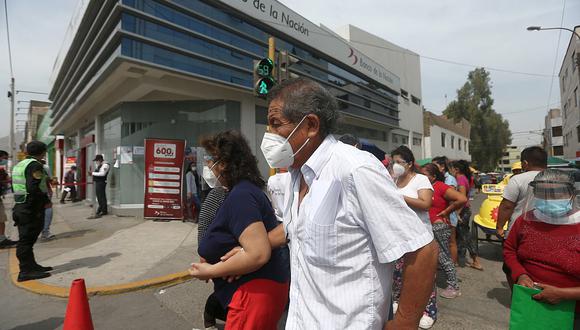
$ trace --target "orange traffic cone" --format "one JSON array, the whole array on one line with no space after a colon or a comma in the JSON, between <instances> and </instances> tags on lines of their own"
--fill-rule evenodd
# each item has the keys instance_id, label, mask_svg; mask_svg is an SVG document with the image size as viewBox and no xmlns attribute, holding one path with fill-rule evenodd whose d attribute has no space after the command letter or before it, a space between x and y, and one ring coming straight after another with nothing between
<instances>
[{"instance_id":1,"label":"orange traffic cone","mask_svg":"<svg viewBox=\"0 0 580 330\"><path fill-rule=\"evenodd\" d=\"M94 330L88 300L84 279L76 279L72 282L64 323L63 330Z\"/></svg>"}]
</instances>

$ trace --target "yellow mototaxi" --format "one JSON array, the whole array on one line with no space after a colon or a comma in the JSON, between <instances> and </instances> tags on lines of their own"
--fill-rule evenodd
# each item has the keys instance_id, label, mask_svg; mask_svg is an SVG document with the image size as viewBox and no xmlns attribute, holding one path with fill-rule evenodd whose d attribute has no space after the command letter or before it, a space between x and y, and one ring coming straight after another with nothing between
<instances>
[{"instance_id":1,"label":"yellow mototaxi","mask_svg":"<svg viewBox=\"0 0 580 330\"><path fill-rule=\"evenodd\" d=\"M498 184L486 184L482 185L482 193L486 194L487 198L483 202L479 210L479 213L474 216L473 225L471 229L473 239L476 249L478 249L478 241L497 242L503 242L496 234L496 227L498 216L499 206L502 200L503 191L510 177L506 177L503 181ZM479 235L479 229L485 234L485 238L480 238ZM508 223L507 222L504 227L506 231L508 227Z\"/></svg>"}]
</instances>

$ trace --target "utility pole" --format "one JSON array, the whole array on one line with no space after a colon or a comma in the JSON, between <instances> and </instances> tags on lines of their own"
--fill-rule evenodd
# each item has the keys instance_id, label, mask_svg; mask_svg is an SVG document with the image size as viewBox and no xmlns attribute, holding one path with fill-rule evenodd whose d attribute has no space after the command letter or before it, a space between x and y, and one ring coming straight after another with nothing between
<instances>
[{"instance_id":1,"label":"utility pole","mask_svg":"<svg viewBox=\"0 0 580 330\"><path fill-rule=\"evenodd\" d=\"M10 168L10 172L15 164L15 147L14 149L15 139L14 121L15 111L15 95L16 97L15 88L15 81L14 77L11 77L11 89L10 96L11 102L10 119L10 123L9 146L9 156L11 160Z\"/></svg>"}]
</instances>

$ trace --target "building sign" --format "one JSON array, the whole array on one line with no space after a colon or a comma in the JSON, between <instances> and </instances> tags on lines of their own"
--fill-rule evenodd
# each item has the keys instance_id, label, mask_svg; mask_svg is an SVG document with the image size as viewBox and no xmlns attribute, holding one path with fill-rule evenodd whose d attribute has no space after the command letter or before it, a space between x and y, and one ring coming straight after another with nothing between
<instances>
[{"instance_id":1,"label":"building sign","mask_svg":"<svg viewBox=\"0 0 580 330\"><path fill-rule=\"evenodd\" d=\"M185 140L173 140L145 139L145 183L144 206L144 217L158 219L183 219L182 195L183 168L185 144Z\"/></svg>"},{"instance_id":2,"label":"building sign","mask_svg":"<svg viewBox=\"0 0 580 330\"><path fill-rule=\"evenodd\" d=\"M332 58L338 60L380 83L385 85L394 90L399 92L400 86L400 81L399 77L389 71L359 51L353 48L347 41L328 29L316 25L277 1L273 0L218 0L221 2L249 16L259 20L272 28L281 32L307 45L311 45L318 50Z\"/></svg>"}]
</instances>

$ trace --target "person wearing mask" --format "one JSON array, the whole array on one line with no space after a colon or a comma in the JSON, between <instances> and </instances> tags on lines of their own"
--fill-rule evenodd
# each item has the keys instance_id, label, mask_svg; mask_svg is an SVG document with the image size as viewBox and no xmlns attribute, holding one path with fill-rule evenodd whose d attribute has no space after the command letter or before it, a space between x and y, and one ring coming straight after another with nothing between
<instances>
[{"instance_id":1,"label":"person wearing mask","mask_svg":"<svg viewBox=\"0 0 580 330\"><path fill-rule=\"evenodd\" d=\"M357 149L361 149L362 146L360 141L358 138L351 134L343 134L339 139L339 141L348 145L351 145L357 148Z\"/></svg>"},{"instance_id":2,"label":"person wearing mask","mask_svg":"<svg viewBox=\"0 0 580 330\"><path fill-rule=\"evenodd\" d=\"M37 263L34 256L33 247L42 231L44 226L44 218L45 206L50 203L47 193L47 176L40 161L45 157L47 148L45 144L39 141L31 141L26 146L27 158L14 166L12 173L14 196L15 204L13 210L13 220L18 228L19 236L16 253L19 263L20 271L17 279L19 282L49 277L52 267L43 267Z\"/></svg>"},{"instance_id":3,"label":"person wearing mask","mask_svg":"<svg viewBox=\"0 0 580 330\"><path fill-rule=\"evenodd\" d=\"M522 151L520 156L523 173L513 176L505 187L502 196L503 198L499 206L498 215L498 220L496 226L496 230L498 235L503 238L507 238L507 234L504 229L505 224L509 221L508 228L508 233L511 225L522 213L524 203L528 196L529 191L528 187L538 173L547 168L547 153L540 147L534 146L526 148Z\"/></svg>"},{"instance_id":4,"label":"person wearing mask","mask_svg":"<svg viewBox=\"0 0 580 330\"><path fill-rule=\"evenodd\" d=\"M471 233L470 228L471 217L472 213L470 207L469 201L458 211L459 217L457 229L458 245L458 257L465 257L467 249L473 262L467 263L470 267L479 270L483 270L483 267L480 262L478 252L475 247ZM457 181L459 193L469 198L469 194L471 173L468 162L464 160L453 161L451 165L451 170Z\"/></svg>"},{"instance_id":5,"label":"person wearing mask","mask_svg":"<svg viewBox=\"0 0 580 330\"><path fill-rule=\"evenodd\" d=\"M427 230L432 231L431 224L429 218L429 209L431 208L433 193L433 188L428 178L424 175L416 172L415 162L415 158L411 150L405 146L400 146L391 153L391 171L392 175L395 180L398 191L403 197L407 205L414 211L421 221L421 225ZM393 310L395 314L398 309L403 283L403 276L405 267L403 257L395 262L395 269L393 275ZM428 329L432 327L437 318L436 289L434 284L432 290L430 297L420 321L419 327L423 329Z\"/></svg>"},{"instance_id":6,"label":"person wearing mask","mask_svg":"<svg viewBox=\"0 0 580 330\"><path fill-rule=\"evenodd\" d=\"M76 197L77 195L76 188L75 183L76 185L76 173L77 167L73 165L65 175L64 182L64 186L62 194L60 201L61 204L65 204L65 200L67 196L67 194L70 194L70 197L72 202L76 202L78 201Z\"/></svg>"},{"instance_id":7,"label":"person wearing mask","mask_svg":"<svg viewBox=\"0 0 580 330\"><path fill-rule=\"evenodd\" d=\"M210 156L203 173L204 178L210 187L225 186L229 191L228 195L199 245L199 255L207 262L193 263L189 271L192 276L202 280L213 279L215 296L223 309L227 310L226 329L275 329L288 301L289 275L287 271L288 266L283 264L282 248L272 249L268 239L268 233L279 225L270 202L263 191L265 184L259 173L257 162L245 138L238 131L225 131L202 141L202 145ZM236 246L241 246L243 250L225 261L220 258ZM229 275L246 274L230 282L221 278Z\"/></svg>"},{"instance_id":8,"label":"person wearing mask","mask_svg":"<svg viewBox=\"0 0 580 330\"><path fill-rule=\"evenodd\" d=\"M291 182L284 213L284 223L268 234L273 248L289 244L291 273L290 303L286 328L372 329L398 329L417 328L434 281L437 261L437 250L431 230L427 230L415 213L406 205L385 168L376 157L369 153L338 142L333 135L338 115L338 106L333 95L318 83L305 78L288 79L277 86L269 93L268 121L270 129L262 140L261 149L270 167L277 168L287 167L291 175ZM408 261L399 310L392 320L388 321L391 303L393 262L403 256ZM241 251L235 248L222 258L231 258Z\"/></svg>"},{"instance_id":9,"label":"person wearing mask","mask_svg":"<svg viewBox=\"0 0 580 330\"><path fill-rule=\"evenodd\" d=\"M449 248L452 259L455 265L458 265L458 257L457 238L456 229L458 222L459 218L458 213L454 211L449 215L449 219L451 227L451 232ZM450 173L448 165L449 163L448 157L443 156L433 158L432 163L436 165L440 171L444 176L444 183L449 186L457 190L457 181L454 176Z\"/></svg>"},{"instance_id":10,"label":"person wearing mask","mask_svg":"<svg viewBox=\"0 0 580 330\"><path fill-rule=\"evenodd\" d=\"M96 162L96 170L92 172L93 179L95 187L95 191L98 204L98 207L95 215L89 218L92 219L96 219L108 214L108 208L106 192L107 177L110 169L110 165L104 161L103 155L99 154L95 156L93 161Z\"/></svg>"},{"instance_id":11,"label":"person wearing mask","mask_svg":"<svg viewBox=\"0 0 580 330\"><path fill-rule=\"evenodd\" d=\"M9 180L9 176L6 169L8 164L8 160L9 156L7 152L3 150L0 150L0 249L10 248L17 244L17 242L9 239L5 234L6 223L8 219L5 212L5 208L3 202L4 198L4 194L8 191Z\"/></svg>"},{"instance_id":12,"label":"person wearing mask","mask_svg":"<svg viewBox=\"0 0 580 330\"><path fill-rule=\"evenodd\" d=\"M555 169L547 169L538 173L529 186L529 190L521 214L513 223L503 249L504 260L510 271L510 285L514 283L531 288L536 287L543 290L532 298L549 304L555 304L564 300L576 300L576 317L574 329L580 329L580 209L577 191L574 186L574 178L568 173Z\"/></svg>"},{"instance_id":13,"label":"person wearing mask","mask_svg":"<svg viewBox=\"0 0 580 330\"><path fill-rule=\"evenodd\" d=\"M449 299L455 298L461 295L457 278L456 269L449 250L450 243L451 229L450 216L456 210L460 208L467 202L467 198L452 187L444 183L445 178L436 165L432 164L426 164L422 170L423 174L428 177L433 186L434 191L432 205L429 211L429 215L435 238L439 245L439 264L445 273L447 278L447 288L439 294L441 297Z\"/></svg>"},{"instance_id":14,"label":"person wearing mask","mask_svg":"<svg viewBox=\"0 0 580 330\"><path fill-rule=\"evenodd\" d=\"M198 194L198 180L196 177L196 165L193 161L187 169L186 176L186 210L188 219L196 223L198 222L198 214L200 206L200 202Z\"/></svg>"}]
</instances>

